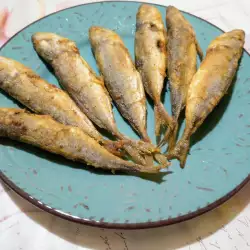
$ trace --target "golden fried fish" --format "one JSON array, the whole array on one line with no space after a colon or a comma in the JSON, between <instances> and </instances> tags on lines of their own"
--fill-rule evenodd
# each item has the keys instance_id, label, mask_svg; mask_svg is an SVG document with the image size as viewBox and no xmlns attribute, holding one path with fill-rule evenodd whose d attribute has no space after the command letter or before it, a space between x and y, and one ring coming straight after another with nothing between
<instances>
[{"instance_id":1,"label":"golden fried fish","mask_svg":"<svg viewBox=\"0 0 250 250\"><path fill-rule=\"evenodd\" d=\"M38 115L32 114L20 109L0 108L0 137L8 137L12 139L30 144L56 154L61 155L68 159L75 161L83 162L96 168L101 168L113 171L118 170L132 172L136 172L157 173L162 168L159 166L143 166L130 162L121 159L112 154L103 147L95 140L86 134L78 127L67 126L57 122L47 115Z\"/></svg>"},{"instance_id":2,"label":"golden fried fish","mask_svg":"<svg viewBox=\"0 0 250 250\"><path fill-rule=\"evenodd\" d=\"M145 94L140 74L136 69L133 63L128 51L120 37L113 31L99 27L91 27L89 31L89 37L99 69L104 79L105 84L112 98L115 102L119 110L124 117L145 141L151 141L147 134L146 127L146 101Z\"/></svg>"},{"instance_id":3,"label":"golden fried fish","mask_svg":"<svg viewBox=\"0 0 250 250\"><path fill-rule=\"evenodd\" d=\"M186 20L180 11L176 8L172 6L168 6L166 13L167 30L168 40L167 48L168 62L168 73L170 85L171 97L172 112L173 122L169 127L161 143L162 146L167 142L169 143L168 150L172 150L175 146L178 127L178 119L182 110L185 107L186 103L188 89L191 82L192 78L195 73L197 69L197 51L201 59L203 54L201 49L197 41L194 30L190 23Z\"/></svg>"},{"instance_id":4,"label":"golden fried fish","mask_svg":"<svg viewBox=\"0 0 250 250\"><path fill-rule=\"evenodd\" d=\"M114 153L118 153L116 149L122 146L121 143L108 140L105 140L85 114L82 113L75 103L66 92L47 82L29 68L14 60L0 56L0 88L6 92L25 106L36 113L49 115L59 122L60 122L66 125L76 126L82 129L87 134L102 144Z\"/></svg>"},{"instance_id":5,"label":"golden fried fish","mask_svg":"<svg viewBox=\"0 0 250 250\"><path fill-rule=\"evenodd\" d=\"M190 145L190 137L200 126L226 93L231 84L237 69L239 60L242 54L245 38L245 34L243 30L233 30L233 31L225 33L221 35L211 42L206 52L206 56L197 72L192 79L188 92L185 116L186 114L186 126L182 137L173 150L169 152L168 157L169 159L176 158L180 160L180 164L182 168L184 168Z\"/></svg>"},{"instance_id":6,"label":"golden fried fish","mask_svg":"<svg viewBox=\"0 0 250 250\"><path fill-rule=\"evenodd\" d=\"M146 163L140 153L151 154L152 152L159 151L156 147L148 143L132 140L120 133L116 125L112 109L111 99L104 85L102 78L96 76L95 72L90 67L84 59L82 58L76 45L73 41L53 33L43 33L39 32L34 34L32 38L33 43L36 50L41 57L52 66L56 76L63 87L70 95L80 108L88 117L91 120L98 126L110 132L117 138L123 141L123 147L133 159L141 164L146 164Z\"/></svg>"},{"instance_id":7,"label":"golden fried fish","mask_svg":"<svg viewBox=\"0 0 250 250\"><path fill-rule=\"evenodd\" d=\"M151 5L143 4L139 7L136 18L135 50L135 64L137 69L141 74L144 87L147 93L151 98L154 102L155 124L155 132L156 136L160 136L160 129L161 125L167 125L172 124L172 119L165 109L161 101L161 95L166 74L167 64L167 36L164 25L162 19L161 14L157 8Z\"/></svg>"}]
</instances>

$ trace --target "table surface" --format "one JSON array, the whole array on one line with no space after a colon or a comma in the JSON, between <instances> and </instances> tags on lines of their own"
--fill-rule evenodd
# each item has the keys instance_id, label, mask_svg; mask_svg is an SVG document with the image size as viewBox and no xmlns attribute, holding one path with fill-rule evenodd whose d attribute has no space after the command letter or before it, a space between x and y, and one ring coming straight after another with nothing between
<instances>
[{"instance_id":1,"label":"table surface","mask_svg":"<svg viewBox=\"0 0 250 250\"><path fill-rule=\"evenodd\" d=\"M58 218L40 210L18 196L0 181L0 245L3 250L50 250L54 249L67 250L83 249L114 250L126 250L141 249L146 250L157 249L214 250L241 250L250 249L250 182L237 194L227 202L218 208L197 218L171 226L153 229L128 231L101 229L77 224ZM250 0L211 0L207 1L193 0L186 1L180 0L147 0L152 2L167 5L171 4L181 9L203 18L227 31L236 28L243 28L246 33L246 41L245 48L250 52L250 32L249 28L250 18ZM9 0L0 2L0 46L19 30L35 20L52 12L78 4L95 1L73 0Z\"/></svg>"}]
</instances>

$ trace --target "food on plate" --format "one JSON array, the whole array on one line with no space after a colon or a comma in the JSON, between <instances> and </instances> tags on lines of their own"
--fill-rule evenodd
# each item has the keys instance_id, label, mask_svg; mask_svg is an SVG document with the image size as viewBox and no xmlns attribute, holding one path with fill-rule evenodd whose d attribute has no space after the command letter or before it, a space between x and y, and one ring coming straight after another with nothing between
<instances>
[{"instance_id":1,"label":"food on plate","mask_svg":"<svg viewBox=\"0 0 250 250\"><path fill-rule=\"evenodd\" d=\"M140 74L136 69L130 56L128 51L120 37L114 32L108 29L92 26L89 31L89 36L93 51L100 71L104 79L105 84L112 98L115 102L120 112L144 140L150 142L150 139L146 130L146 98Z\"/></svg>"},{"instance_id":2,"label":"food on plate","mask_svg":"<svg viewBox=\"0 0 250 250\"><path fill-rule=\"evenodd\" d=\"M192 79L188 92L186 106L186 126L182 137L173 150L168 153L168 159L176 158L180 160L180 164L182 168L185 166L186 160L190 145L190 138L200 126L226 93L232 82L238 67L239 60L242 54L245 38L245 34L243 30L238 29L225 33L219 36L211 42L207 49L206 56L202 62L200 67Z\"/></svg>"},{"instance_id":3,"label":"food on plate","mask_svg":"<svg viewBox=\"0 0 250 250\"><path fill-rule=\"evenodd\" d=\"M37 33L32 36L33 43L35 48L38 53L45 61L51 65L60 83L73 99L81 110L98 126L110 132L117 138L123 141L123 147L134 160L142 164L146 164L146 162L141 154L150 154L153 152L159 152L159 149L149 143L145 143L141 141L132 140L120 133L115 122L114 115L112 109L111 99L104 85L102 78L97 76L84 59L82 58L76 45L73 41L53 33Z\"/></svg>"},{"instance_id":4,"label":"food on plate","mask_svg":"<svg viewBox=\"0 0 250 250\"><path fill-rule=\"evenodd\" d=\"M196 38L194 30L190 23L186 20L180 11L176 8L172 6L167 7L166 16L167 29L168 41L167 47L168 65L168 75L170 84L171 98L172 111L173 123L169 127L160 145L164 145L168 141L168 150L171 151L174 147L176 143L176 138L178 127L178 119L182 110L183 110L186 104L187 94L189 86L191 82L192 78L196 71L197 63L197 52L202 59L203 54L201 49Z\"/></svg>"},{"instance_id":5,"label":"food on plate","mask_svg":"<svg viewBox=\"0 0 250 250\"><path fill-rule=\"evenodd\" d=\"M78 127L68 126L57 122L47 115L37 115L29 113L21 109L7 108L0 108L0 137L6 137L33 145L53 153L61 155L71 160L76 161L83 162L96 168L101 168L113 171L120 170L130 172L137 172L156 173L160 171L161 166L142 166L122 159L112 154L103 147L95 140L86 134Z\"/></svg>"},{"instance_id":6,"label":"food on plate","mask_svg":"<svg viewBox=\"0 0 250 250\"><path fill-rule=\"evenodd\" d=\"M84 115L81 111L68 95L66 92L47 82L29 68L14 60L0 56L0 88L6 92L25 106L36 113L49 115L59 122L67 125L76 126L82 129L87 134L102 144L115 154L120 153L116 150L121 147L121 142L116 142L105 140L85 114Z\"/></svg>"},{"instance_id":7,"label":"food on plate","mask_svg":"<svg viewBox=\"0 0 250 250\"><path fill-rule=\"evenodd\" d=\"M161 14L157 8L151 5L146 4L142 4L139 8L136 17L135 49L135 64L137 69L141 75L143 83L145 90L150 97L154 102L155 124L155 132L156 136L160 136L160 129L161 125L167 125L172 124L172 119L165 109L163 104L161 101L161 94L163 89L164 81L166 76L167 62L167 53L166 49L167 43L167 36Z\"/></svg>"}]
</instances>

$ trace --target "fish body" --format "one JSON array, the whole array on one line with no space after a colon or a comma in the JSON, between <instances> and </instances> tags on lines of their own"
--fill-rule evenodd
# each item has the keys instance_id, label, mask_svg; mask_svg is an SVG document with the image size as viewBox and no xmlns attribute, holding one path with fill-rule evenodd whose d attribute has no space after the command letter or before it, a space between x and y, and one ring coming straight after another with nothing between
<instances>
[{"instance_id":1,"label":"fish body","mask_svg":"<svg viewBox=\"0 0 250 250\"><path fill-rule=\"evenodd\" d=\"M38 115L32 114L20 109L0 108L0 137L6 137L33 145L53 153L64 156L66 158L75 161L83 162L96 168L101 168L113 171L118 170L132 172L138 172L157 173L162 167L153 167L143 166L130 162L121 159L112 154L103 147L95 140L86 134L79 128L65 125L57 122L47 115Z\"/></svg>"},{"instance_id":2,"label":"fish body","mask_svg":"<svg viewBox=\"0 0 250 250\"><path fill-rule=\"evenodd\" d=\"M124 117L138 133L142 138L144 140L150 142L146 129L146 101L145 94L140 74L136 69L130 56L129 53L122 40L115 32L101 27L91 27L89 31L89 37L99 69L104 79L105 84L112 98L115 102L120 112Z\"/></svg>"},{"instance_id":3,"label":"fish body","mask_svg":"<svg viewBox=\"0 0 250 250\"><path fill-rule=\"evenodd\" d=\"M137 69L141 75L145 90L154 102L155 124L155 132L156 136L160 136L160 129L162 123L167 125L172 123L172 120L170 116L166 111L161 101L161 94L163 89L164 81L166 76L167 62L167 36L161 14L157 8L151 5L143 4L139 7L136 18L135 50L135 64Z\"/></svg>"},{"instance_id":4,"label":"fish body","mask_svg":"<svg viewBox=\"0 0 250 250\"><path fill-rule=\"evenodd\" d=\"M63 87L86 115L99 127L107 130L116 136L119 132L115 123L110 97L105 87L102 79L95 74L86 61L82 58L76 45L73 41L53 33L39 33L32 35L32 40L35 48L38 53L53 69L56 76Z\"/></svg>"},{"instance_id":5,"label":"fish body","mask_svg":"<svg viewBox=\"0 0 250 250\"><path fill-rule=\"evenodd\" d=\"M237 69L239 60L242 54L245 38L245 34L243 30L232 30L234 31L224 33L211 42L207 50L206 55L199 68L192 80L188 91L185 115L186 117L186 126L182 137L173 150L168 153L168 158L178 158L180 161L181 167L184 167L189 149L190 139L191 135L199 128L206 118L220 101L222 97L226 94L228 89L231 85Z\"/></svg>"},{"instance_id":6,"label":"fish body","mask_svg":"<svg viewBox=\"0 0 250 250\"><path fill-rule=\"evenodd\" d=\"M194 30L190 23L186 20L180 11L176 8L172 6L167 7L166 16L167 29L168 41L167 47L168 63L168 72L170 88L171 98L172 111L173 123L169 128L166 133L161 145L165 144L167 141L169 144L167 149L172 150L175 145L178 126L178 119L182 110L183 110L186 104L187 95L189 86L191 82L192 78L196 72L197 68L197 51L201 59L203 55L202 51L197 41Z\"/></svg>"}]
</instances>

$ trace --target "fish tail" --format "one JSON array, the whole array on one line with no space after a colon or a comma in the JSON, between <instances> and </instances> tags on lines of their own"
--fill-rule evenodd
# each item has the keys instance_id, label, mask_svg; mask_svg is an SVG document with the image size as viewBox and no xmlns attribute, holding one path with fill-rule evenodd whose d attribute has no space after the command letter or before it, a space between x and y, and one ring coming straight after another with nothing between
<instances>
[{"instance_id":1,"label":"fish tail","mask_svg":"<svg viewBox=\"0 0 250 250\"><path fill-rule=\"evenodd\" d=\"M159 145L162 146L164 146L167 142L168 144L168 152L172 151L174 148L176 144L176 141L178 129L178 124L177 122L173 122L168 128L165 134L163 139L162 140Z\"/></svg>"},{"instance_id":2,"label":"fish tail","mask_svg":"<svg viewBox=\"0 0 250 250\"><path fill-rule=\"evenodd\" d=\"M133 146L126 144L127 145L123 145L124 150L128 153L134 162L141 165L147 165L147 162L144 157L140 154L138 150L133 147Z\"/></svg>"},{"instance_id":3,"label":"fish tail","mask_svg":"<svg viewBox=\"0 0 250 250\"><path fill-rule=\"evenodd\" d=\"M120 158L124 157L125 153L120 150L123 149L124 142L123 140L115 141L105 140L102 144L108 151L116 156L120 157Z\"/></svg>"},{"instance_id":4,"label":"fish tail","mask_svg":"<svg viewBox=\"0 0 250 250\"><path fill-rule=\"evenodd\" d=\"M179 160L180 162L180 167L183 168L185 167L187 157L190 147L190 142L189 138L185 137L182 137L175 147L174 149L167 153L167 155L166 155L169 160L174 158Z\"/></svg>"},{"instance_id":5,"label":"fish tail","mask_svg":"<svg viewBox=\"0 0 250 250\"><path fill-rule=\"evenodd\" d=\"M156 103L154 107L155 121L155 133L157 137L160 136L160 132L161 126L168 126L172 123L172 119L171 117L165 109L164 105L160 102L158 103Z\"/></svg>"},{"instance_id":6,"label":"fish tail","mask_svg":"<svg viewBox=\"0 0 250 250\"><path fill-rule=\"evenodd\" d=\"M152 155L144 155L145 163L146 161L146 166L152 166L153 164L153 160L154 160Z\"/></svg>"},{"instance_id":7,"label":"fish tail","mask_svg":"<svg viewBox=\"0 0 250 250\"><path fill-rule=\"evenodd\" d=\"M169 149L174 147L175 146L176 138L178 127L177 123L175 122L177 121L172 120L168 127L166 132L163 138L158 145L158 147L163 147L166 143L170 144L168 146Z\"/></svg>"},{"instance_id":8,"label":"fish tail","mask_svg":"<svg viewBox=\"0 0 250 250\"><path fill-rule=\"evenodd\" d=\"M171 164L167 159L165 155L159 153L155 153L154 155L154 159L160 164L166 167L170 166Z\"/></svg>"}]
</instances>

